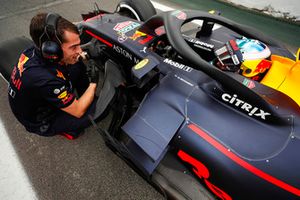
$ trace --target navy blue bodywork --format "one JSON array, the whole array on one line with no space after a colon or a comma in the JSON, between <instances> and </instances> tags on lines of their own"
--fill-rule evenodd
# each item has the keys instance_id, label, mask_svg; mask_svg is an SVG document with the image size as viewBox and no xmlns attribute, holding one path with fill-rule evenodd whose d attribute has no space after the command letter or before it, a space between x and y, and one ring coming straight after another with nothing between
<instances>
[{"instance_id":1,"label":"navy blue bodywork","mask_svg":"<svg viewBox=\"0 0 300 200\"><path fill-rule=\"evenodd\" d=\"M172 15L163 13L152 18L144 23L116 14L107 14L90 19L80 24L83 34L82 38L96 38L100 44L104 46L103 55L117 63L127 82L128 87L132 94L140 97L137 109L131 112L127 118L122 118L118 132L127 136L126 142L115 136L115 140L121 142L124 155L147 179L151 180L159 167L167 165L171 169L176 170L202 184L216 197L222 199L298 199L300 195L300 163L298 154L300 150L300 117L299 108L290 98L279 92L255 82L255 88L250 89L242 84L245 78L235 74L227 74L217 71L222 77L234 80L237 87L231 87L229 82L225 84L214 77L215 71L203 71L199 68L195 68L196 63L192 59L182 63L159 55L148 45L161 35L155 35L154 29L163 25L163 19ZM125 22L135 27L121 34L116 27ZM174 156L176 160L176 167L166 161L168 155ZM138 36L136 31L140 31L146 35ZM184 11L189 16L190 11ZM144 42L148 35L150 39ZM213 68L212 64L205 66ZM254 97L247 101L247 97ZM109 133L114 137L116 133Z\"/></svg>"}]
</instances>

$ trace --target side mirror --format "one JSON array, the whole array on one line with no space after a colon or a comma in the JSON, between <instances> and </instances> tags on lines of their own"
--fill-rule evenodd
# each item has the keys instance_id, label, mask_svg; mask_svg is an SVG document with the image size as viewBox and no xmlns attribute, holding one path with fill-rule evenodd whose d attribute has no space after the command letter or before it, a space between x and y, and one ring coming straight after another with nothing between
<instances>
[{"instance_id":1,"label":"side mirror","mask_svg":"<svg viewBox=\"0 0 300 200\"><path fill-rule=\"evenodd\" d=\"M300 61L300 48L299 48L296 55L296 62Z\"/></svg>"}]
</instances>

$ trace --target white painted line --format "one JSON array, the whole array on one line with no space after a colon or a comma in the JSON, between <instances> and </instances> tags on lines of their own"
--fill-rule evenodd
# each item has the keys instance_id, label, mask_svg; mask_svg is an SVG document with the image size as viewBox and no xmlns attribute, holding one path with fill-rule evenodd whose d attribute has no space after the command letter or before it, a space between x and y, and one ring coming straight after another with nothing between
<instances>
[{"instance_id":1,"label":"white painted line","mask_svg":"<svg viewBox=\"0 0 300 200\"><path fill-rule=\"evenodd\" d=\"M151 2L155 8L159 10L164 12L174 10L174 8L166 6L162 4L158 3L154 1L151 1Z\"/></svg>"},{"instance_id":2,"label":"white painted line","mask_svg":"<svg viewBox=\"0 0 300 200\"><path fill-rule=\"evenodd\" d=\"M5 129L3 124L0 119L0 145L1 149L0 154L0 200L11 200L15 199L30 200L36 200L38 199L35 192L32 187L30 182L22 166L10 140Z\"/></svg>"},{"instance_id":3,"label":"white painted line","mask_svg":"<svg viewBox=\"0 0 300 200\"><path fill-rule=\"evenodd\" d=\"M5 80L8 85L9 83L0 72L0 77L4 78L2 79Z\"/></svg>"}]
</instances>

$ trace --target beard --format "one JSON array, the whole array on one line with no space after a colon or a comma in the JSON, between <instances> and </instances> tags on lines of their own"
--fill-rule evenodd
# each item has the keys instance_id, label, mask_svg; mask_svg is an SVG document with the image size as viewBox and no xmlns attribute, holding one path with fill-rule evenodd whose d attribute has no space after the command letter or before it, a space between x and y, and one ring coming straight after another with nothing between
<instances>
[{"instance_id":1,"label":"beard","mask_svg":"<svg viewBox=\"0 0 300 200\"><path fill-rule=\"evenodd\" d=\"M71 56L67 58L63 58L61 61L62 64L67 65L71 65L76 63L77 61L78 63L78 57L80 56L75 55L77 56L73 55L75 56Z\"/></svg>"}]
</instances>

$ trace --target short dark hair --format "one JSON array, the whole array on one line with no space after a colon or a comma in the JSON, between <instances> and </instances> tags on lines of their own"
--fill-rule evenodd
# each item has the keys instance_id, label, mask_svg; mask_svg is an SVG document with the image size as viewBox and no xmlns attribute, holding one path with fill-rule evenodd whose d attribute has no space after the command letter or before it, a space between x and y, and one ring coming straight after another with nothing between
<instances>
[{"instance_id":1,"label":"short dark hair","mask_svg":"<svg viewBox=\"0 0 300 200\"><path fill-rule=\"evenodd\" d=\"M42 43L48 39L46 35L46 37L42 37L40 42L40 38L44 32L46 23L46 18L48 13L39 13L33 17L30 24L30 35L35 44L38 48L40 48ZM57 35L58 39L63 43L67 41L66 40L64 37L64 33L66 30L77 34L79 35L79 32L76 26L71 22L62 17L60 17L57 22L57 29L56 27Z\"/></svg>"}]
</instances>

